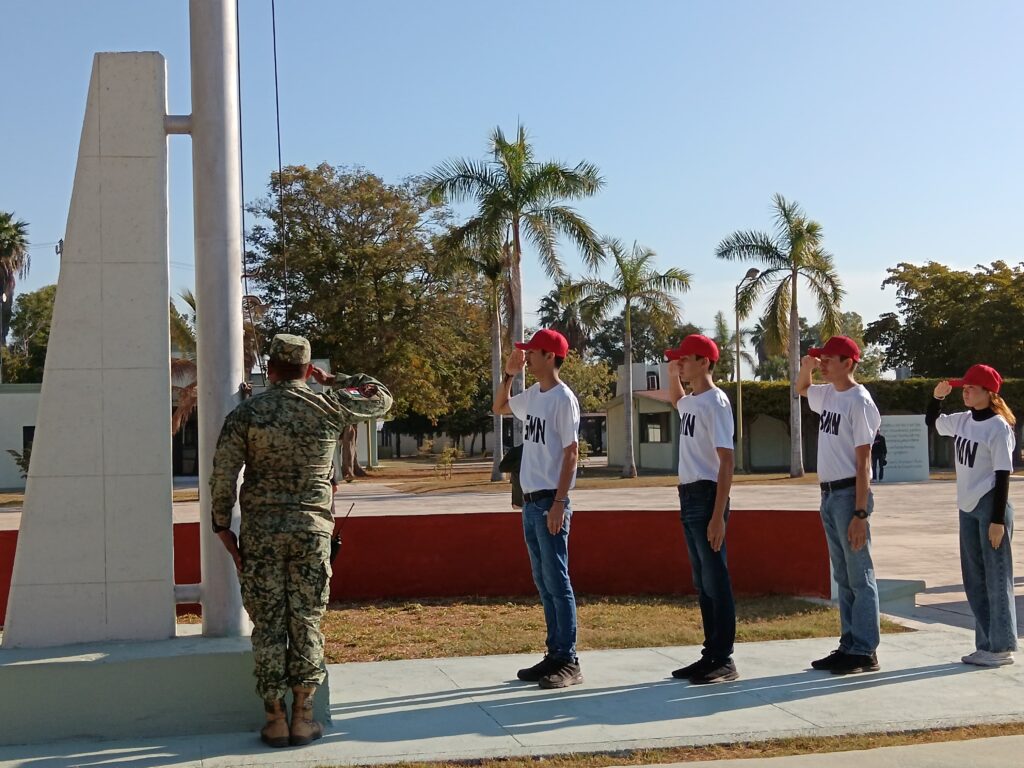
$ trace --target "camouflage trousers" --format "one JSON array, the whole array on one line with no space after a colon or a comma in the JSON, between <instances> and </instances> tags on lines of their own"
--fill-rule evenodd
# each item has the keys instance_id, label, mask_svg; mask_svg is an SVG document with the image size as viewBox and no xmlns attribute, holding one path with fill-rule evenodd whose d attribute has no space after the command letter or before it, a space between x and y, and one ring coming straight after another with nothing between
<instances>
[{"instance_id":1,"label":"camouflage trousers","mask_svg":"<svg viewBox=\"0 0 1024 768\"><path fill-rule=\"evenodd\" d=\"M327 533L250 533L244 533L240 546L243 558L241 585L243 603L253 623L252 642L257 692L264 701L279 700L291 687L319 685L325 678L324 643L320 625L328 601L331 570L329 561L330 541Z\"/></svg>"}]
</instances>

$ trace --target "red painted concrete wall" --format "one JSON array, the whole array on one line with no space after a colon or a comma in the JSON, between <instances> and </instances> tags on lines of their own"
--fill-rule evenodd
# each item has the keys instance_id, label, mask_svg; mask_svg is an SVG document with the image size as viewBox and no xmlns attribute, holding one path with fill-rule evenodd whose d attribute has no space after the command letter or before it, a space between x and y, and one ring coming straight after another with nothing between
<instances>
[{"instance_id":1,"label":"red painted concrete wall","mask_svg":"<svg viewBox=\"0 0 1024 768\"><path fill-rule=\"evenodd\" d=\"M350 600L478 595L499 596L535 595L518 512L501 513L348 518L344 525L342 550L336 562L331 591L332 600ZM677 511L575 511L570 542L570 566L574 587L578 593L617 595L640 594L680 594L692 592L689 562ZM731 578L736 593L747 595L772 593L822 597L829 597L830 583L827 548L817 511L736 511L731 512L727 538ZM200 581L199 523L176 524L174 532L174 566L176 583L194 583ZM5 615L17 532L0 530L0 623ZM198 606L179 606L179 612L196 611Z\"/></svg>"}]
</instances>

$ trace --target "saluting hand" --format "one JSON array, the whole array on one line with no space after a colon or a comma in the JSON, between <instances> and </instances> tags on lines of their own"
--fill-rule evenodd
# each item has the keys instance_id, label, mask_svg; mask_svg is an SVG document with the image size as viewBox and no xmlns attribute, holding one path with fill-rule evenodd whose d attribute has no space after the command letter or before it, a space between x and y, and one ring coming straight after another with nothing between
<instances>
[{"instance_id":1,"label":"saluting hand","mask_svg":"<svg viewBox=\"0 0 1024 768\"><path fill-rule=\"evenodd\" d=\"M525 368L525 353L523 350L515 349L509 355L505 364L505 373L515 376Z\"/></svg>"},{"instance_id":2,"label":"saluting hand","mask_svg":"<svg viewBox=\"0 0 1024 768\"><path fill-rule=\"evenodd\" d=\"M953 388L947 380L941 380L936 386L933 392L933 396L937 399L942 399L951 393Z\"/></svg>"},{"instance_id":3,"label":"saluting hand","mask_svg":"<svg viewBox=\"0 0 1024 768\"><path fill-rule=\"evenodd\" d=\"M805 355L801 360L801 369L814 369L818 367L820 362L818 358L809 355Z\"/></svg>"},{"instance_id":4,"label":"saluting hand","mask_svg":"<svg viewBox=\"0 0 1024 768\"><path fill-rule=\"evenodd\" d=\"M333 383L336 378L334 375L329 374L323 369L317 366L311 366L311 374L315 381L322 385L328 385Z\"/></svg>"}]
</instances>

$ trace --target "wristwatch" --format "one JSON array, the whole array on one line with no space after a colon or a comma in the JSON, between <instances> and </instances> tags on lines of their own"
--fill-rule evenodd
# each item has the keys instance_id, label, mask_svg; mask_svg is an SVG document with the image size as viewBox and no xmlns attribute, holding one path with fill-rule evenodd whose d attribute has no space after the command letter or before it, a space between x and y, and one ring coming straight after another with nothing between
<instances>
[{"instance_id":1,"label":"wristwatch","mask_svg":"<svg viewBox=\"0 0 1024 768\"><path fill-rule=\"evenodd\" d=\"M854 511L853 515L857 518L862 519L867 519L869 516L869 512L863 509L859 509Z\"/></svg>"}]
</instances>

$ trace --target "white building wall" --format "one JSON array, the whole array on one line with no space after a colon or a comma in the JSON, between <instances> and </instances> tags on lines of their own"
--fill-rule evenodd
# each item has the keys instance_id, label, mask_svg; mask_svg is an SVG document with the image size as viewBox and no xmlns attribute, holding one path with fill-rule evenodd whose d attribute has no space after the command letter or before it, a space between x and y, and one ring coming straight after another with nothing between
<instances>
[{"instance_id":1,"label":"white building wall","mask_svg":"<svg viewBox=\"0 0 1024 768\"><path fill-rule=\"evenodd\" d=\"M0 489L10 489L19 490L25 488L25 479L20 476L20 470L8 450L22 451L23 427L35 427L41 384L7 384L0 386Z\"/></svg>"}]
</instances>

